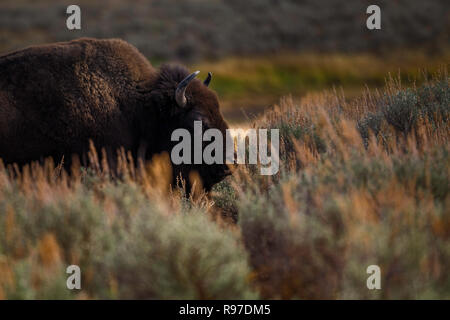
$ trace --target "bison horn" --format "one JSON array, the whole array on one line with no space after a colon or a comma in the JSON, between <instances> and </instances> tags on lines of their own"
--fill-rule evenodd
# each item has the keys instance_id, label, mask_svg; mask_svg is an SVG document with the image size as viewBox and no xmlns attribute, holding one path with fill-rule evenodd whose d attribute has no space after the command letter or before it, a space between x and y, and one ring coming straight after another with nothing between
<instances>
[{"instance_id":1,"label":"bison horn","mask_svg":"<svg viewBox=\"0 0 450 320\"><path fill-rule=\"evenodd\" d=\"M204 81L204 85L208 87L212 78L212 73L210 72L208 72L208 76L207 77Z\"/></svg>"},{"instance_id":2,"label":"bison horn","mask_svg":"<svg viewBox=\"0 0 450 320\"><path fill-rule=\"evenodd\" d=\"M181 107L185 107L187 103L186 97L185 96L185 92L191 80L192 80L197 76L200 71L196 71L188 76L179 83L176 90L175 95L176 100L177 104Z\"/></svg>"}]
</instances>

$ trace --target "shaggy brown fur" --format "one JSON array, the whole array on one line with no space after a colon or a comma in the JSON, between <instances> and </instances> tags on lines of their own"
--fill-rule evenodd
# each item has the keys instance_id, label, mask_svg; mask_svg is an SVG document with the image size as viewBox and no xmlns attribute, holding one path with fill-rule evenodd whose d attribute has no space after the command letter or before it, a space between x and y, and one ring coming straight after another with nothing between
<instances>
[{"instance_id":1,"label":"shaggy brown fur","mask_svg":"<svg viewBox=\"0 0 450 320\"><path fill-rule=\"evenodd\" d=\"M118 148L123 147L137 157L139 149L147 160L157 153L170 150L173 145L169 140L173 129L180 128L192 129L194 120L202 120L204 129L218 127L224 134L228 127L220 112L217 96L200 81L195 78L188 87L186 94L188 104L186 108L179 108L175 100L175 91L179 82L190 73L183 67L164 65L158 70L154 69L144 56L133 46L121 40L101 40L85 38L73 41L32 47L1 56L0 61L0 156L7 163L15 162L21 164L51 156L57 161L64 155L67 160L73 154L83 155L87 152L89 138L97 148L105 148L111 159ZM227 168L223 165L202 165L195 168L200 174L207 189L227 175ZM175 174L182 172L186 174L194 167L180 166L175 168Z\"/></svg>"}]
</instances>

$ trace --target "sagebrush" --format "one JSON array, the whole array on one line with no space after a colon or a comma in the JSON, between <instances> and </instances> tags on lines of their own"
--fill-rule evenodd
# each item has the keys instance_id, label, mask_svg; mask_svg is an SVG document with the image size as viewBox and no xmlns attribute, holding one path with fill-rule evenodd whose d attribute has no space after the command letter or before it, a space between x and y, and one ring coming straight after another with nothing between
<instances>
[{"instance_id":1,"label":"sagebrush","mask_svg":"<svg viewBox=\"0 0 450 320\"><path fill-rule=\"evenodd\" d=\"M119 156L120 175L111 178L105 161L93 153L90 168L73 167L69 174L48 160L43 164L34 163L23 168L0 166L0 297L26 299L74 298L201 299L246 299L251 298L282 299L347 299L450 298L450 211L449 111L450 107L449 76L444 71L418 88L413 85L404 87L394 79L389 80L384 92L368 92L360 98L349 102L339 94L332 92L308 96L297 102L287 98L254 123L255 128L280 128L280 172L274 176L260 176L254 166L238 166L232 176L215 187L213 192L207 195L195 187L190 195L185 194L182 187L171 188L165 176L169 169L167 155L158 156L150 163L136 167L123 151ZM66 290L66 267L71 264L80 265L82 272L82 290ZM373 264L379 265L382 273L382 290L368 290L366 267Z\"/></svg>"}]
</instances>

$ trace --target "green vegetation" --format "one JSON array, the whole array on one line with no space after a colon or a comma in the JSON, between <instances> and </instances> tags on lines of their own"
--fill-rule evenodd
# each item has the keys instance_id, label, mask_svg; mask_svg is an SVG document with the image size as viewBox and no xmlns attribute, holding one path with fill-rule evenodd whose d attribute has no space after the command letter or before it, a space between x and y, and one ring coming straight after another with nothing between
<instances>
[{"instance_id":1,"label":"green vegetation","mask_svg":"<svg viewBox=\"0 0 450 320\"><path fill-rule=\"evenodd\" d=\"M249 284L250 271L246 261L246 252L230 230L224 230L205 213L206 200L188 201L180 194L172 195L170 201L164 201L159 189L128 177L119 183L111 181L99 172L73 176L69 179L64 173L55 178L56 169L49 163L44 167L25 168L24 172L14 179L9 179L3 167L0 174L0 297L10 299L96 298L149 299L241 299L258 297ZM78 294L67 289L65 269L70 264L79 265L82 271L82 291ZM141 172L139 177L148 180L150 173ZM126 171L128 167L125 163L122 173ZM159 178L154 181L165 181Z\"/></svg>"},{"instance_id":2,"label":"green vegetation","mask_svg":"<svg viewBox=\"0 0 450 320\"><path fill-rule=\"evenodd\" d=\"M124 153L118 160L121 180L109 178L107 164L91 150L91 165L88 170L73 166L71 176L48 161L43 166L35 164L22 169L0 166L0 298L150 298L210 298L214 299L279 298L289 299L320 298L343 299L352 298L375 299L450 298L450 277L447 271L450 265L450 148L449 143L450 77L443 71L433 79L424 80L422 86L403 88L398 78L389 80L383 92L366 91L363 97L349 101L331 92L309 95L297 104L287 97L253 124L257 128L280 128L280 172L274 176L261 176L254 166L238 166L232 176L215 187L211 196L197 190L187 198L182 189L169 189L167 154L157 157L144 167L135 168ZM80 265L82 272L82 291L67 291L65 268L71 264ZM382 290L368 290L366 268L373 263L381 268Z\"/></svg>"},{"instance_id":3,"label":"green vegetation","mask_svg":"<svg viewBox=\"0 0 450 320\"><path fill-rule=\"evenodd\" d=\"M225 117L232 123L245 121L243 115L232 113L237 107L241 107L244 111L261 113L267 106L276 103L280 96L292 95L295 99L308 93L318 92L324 89L334 87L338 90L343 89L347 98L353 98L359 95L366 87L373 89L382 89L385 84L386 75L400 76L400 80L406 83L416 82L417 86L424 81L424 74L431 75L437 72L444 61L450 61L449 51L432 56L420 51L410 51L406 53L398 51L386 55L364 54L360 53L347 55L334 53L296 54L282 54L256 57L240 58L229 58L222 60L193 66L192 68L212 72L214 76L210 86L219 94L224 111Z\"/></svg>"},{"instance_id":4,"label":"green vegetation","mask_svg":"<svg viewBox=\"0 0 450 320\"><path fill-rule=\"evenodd\" d=\"M205 73L213 72L212 88L218 93L226 120L246 126L280 129L280 172L274 176L261 176L255 166L240 166L208 195L197 189L190 195L169 186L170 167L167 155L161 155L137 169L128 155L120 154L118 161L120 179L110 177L107 161L91 150L89 168L73 167L69 175L51 160L22 168L0 165L0 299L323 299L450 299L450 125L450 77L440 65L449 63L447 0L378 0L383 12L382 29L370 33L364 28L368 1L227 0L223 1L198 0L132 1L78 0L82 13L82 31L68 31L65 27L67 0L5 0L0 3L0 51L4 53L32 45L73 39L81 37L121 38L135 45L156 66L164 62L179 61ZM79 264L82 273L81 290L66 289L66 266ZM378 265L381 269L381 290L367 290L367 266ZM258 119L247 121L240 109L252 117L259 113ZM280 96L288 96L268 111L267 107L278 103Z\"/></svg>"},{"instance_id":5,"label":"green vegetation","mask_svg":"<svg viewBox=\"0 0 450 320\"><path fill-rule=\"evenodd\" d=\"M408 299L449 298L450 279L446 271L450 264L450 210L450 159L448 115L450 111L449 78L444 73L440 78L417 89L402 89L398 81L391 80L383 94L370 94L349 103L333 94L325 93L305 100L298 106L288 99L254 124L258 128L281 128L281 171L274 177L262 177L250 166L237 169L233 179L222 183L217 187L216 202L225 213L238 212L238 223L255 275L255 283L263 298L359 298ZM365 285L366 267L373 264L379 265L382 271L382 290L369 291ZM226 192L228 183L234 189Z\"/></svg>"}]
</instances>

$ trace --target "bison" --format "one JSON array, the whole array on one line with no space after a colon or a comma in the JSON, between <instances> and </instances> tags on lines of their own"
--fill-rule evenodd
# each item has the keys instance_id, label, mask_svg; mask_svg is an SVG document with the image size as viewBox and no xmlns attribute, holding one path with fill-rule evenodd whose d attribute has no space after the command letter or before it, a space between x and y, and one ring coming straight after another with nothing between
<instances>
[{"instance_id":1,"label":"bison","mask_svg":"<svg viewBox=\"0 0 450 320\"><path fill-rule=\"evenodd\" d=\"M23 164L51 156L54 160L64 158L67 164L73 155L87 155L90 139L98 149L104 148L110 160L115 158L115 152L122 147L133 155L135 159L150 160L154 154L170 151L174 144L171 140L171 133L179 127L192 131L194 121L202 121L203 129L214 128L219 129L225 138L228 125L221 115L217 95L207 87L212 78L210 72L204 83L195 78L198 72L190 74L185 67L177 65L163 65L157 70L133 45L118 39L101 39L83 38L74 41L29 47L0 57L0 158L7 163ZM198 172L207 191L231 172L226 164L196 165L173 165L173 179L180 175L184 178L193 170Z\"/></svg>"}]
</instances>

